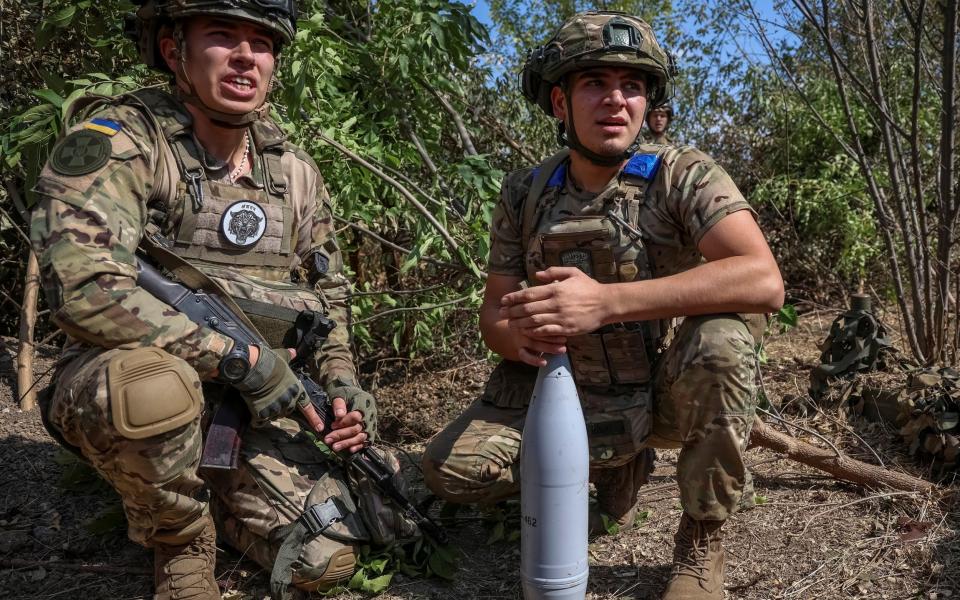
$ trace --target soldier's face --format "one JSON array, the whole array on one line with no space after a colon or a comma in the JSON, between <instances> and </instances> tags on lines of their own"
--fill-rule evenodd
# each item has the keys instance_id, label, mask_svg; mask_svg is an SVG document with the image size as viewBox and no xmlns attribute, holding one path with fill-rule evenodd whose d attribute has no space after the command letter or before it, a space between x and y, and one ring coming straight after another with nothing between
<instances>
[{"instance_id":1,"label":"soldier's face","mask_svg":"<svg viewBox=\"0 0 960 600\"><path fill-rule=\"evenodd\" d=\"M669 119L667 113L664 111L657 110L651 112L648 116L648 125L652 132L656 134L663 133L667 127Z\"/></svg>"},{"instance_id":2,"label":"soldier's face","mask_svg":"<svg viewBox=\"0 0 960 600\"><path fill-rule=\"evenodd\" d=\"M182 73L178 70L176 48L172 38L161 39L161 49L170 67L177 75L178 84L185 87L184 74L193 86L197 94L206 106L226 113L241 114L254 110L265 101L275 67L274 42L270 31L255 24L240 20L205 17L197 17L189 21L184 33L186 58Z\"/></svg>"},{"instance_id":3,"label":"soldier's face","mask_svg":"<svg viewBox=\"0 0 960 600\"><path fill-rule=\"evenodd\" d=\"M634 69L614 67L604 67L584 70L572 74L568 82L570 107L567 106L567 97L559 87L555 87L552 92L554 115L566 121L571 116L580 142L589 149L600 154L613 155L621 153L633 143L640 131L646 106L646 79L642 72Z\"/></svg>"}]
</instances>

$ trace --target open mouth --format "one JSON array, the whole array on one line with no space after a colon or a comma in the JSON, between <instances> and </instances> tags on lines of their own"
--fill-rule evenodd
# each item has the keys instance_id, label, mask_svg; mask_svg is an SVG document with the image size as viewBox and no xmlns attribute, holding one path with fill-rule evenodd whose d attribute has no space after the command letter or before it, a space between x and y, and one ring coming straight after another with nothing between
<instances>
[{"instance_id":1,"label":"open mouth","mask_svg":"<svg viewBox=\"0 0 960 600\"><path fill-rule=\"evenodd\" d=\"M619 117L609 117L597 121L598 124L605 127L621 127L627 125L627 120Z\"/></svg>"},{"instance_id":2,"label":"open mouth","mask_svg":"<svg viewBox=\"0 0 960 600\"><path fill-rule=\"evenodd\" d=\"M255 80L249 77L241 75L230 75L223 79L223 83L233 90L243 95L249 94L255 92L256 88L256 84Z\"/></svg>"}]
</instances>

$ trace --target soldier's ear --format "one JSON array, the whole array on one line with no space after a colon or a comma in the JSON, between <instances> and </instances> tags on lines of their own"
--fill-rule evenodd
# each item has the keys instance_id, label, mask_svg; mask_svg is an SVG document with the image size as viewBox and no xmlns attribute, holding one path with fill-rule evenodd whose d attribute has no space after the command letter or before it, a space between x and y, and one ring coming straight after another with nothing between
<instances>
[{"instance_id":1,"label":"soldier's ear","mask_svg":"<svg viewBox=\"0 0 960 600\"><path fill-rule=\"evenodd\" d=\"M178 45L172 35L161 35L158 40L160 54L169 69L174 73L178 72L179 55L180 53Z\"/></svg>"},{"instance_id":2,"label":"soldier's ear","mask_svg":"<svg viewBox=\"0 0 960 600\"><path fill-rule=\"evenodd\" d=\"M551 89L551 102L554 116L561 120L565 120L567 115L567 98L561 86L557 85Z\"/></svg>"}]
</instances>

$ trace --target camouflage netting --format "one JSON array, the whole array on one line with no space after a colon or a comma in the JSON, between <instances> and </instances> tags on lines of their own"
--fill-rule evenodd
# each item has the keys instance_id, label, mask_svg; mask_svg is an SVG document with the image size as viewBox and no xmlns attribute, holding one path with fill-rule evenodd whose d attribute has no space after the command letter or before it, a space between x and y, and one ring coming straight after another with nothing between
<instances>
[{"instance_id":1,"label":"camouflage netting","mask_svg":"<svg viewBox=\"0 0 960 600\"><path fill-rule=\"evenodd\" d=\"M950 367L936 367L920 368L898 353L889 343L883 326L870 311L869 300L862 296L854 296L851 310L839 316L833 323L829 334L821 346L821 364L811 372L810 395L816 402L845 405L854 414L861 415L870 420L883 422L896 427L910 454L931 461L933 476L942 477L956 470L960 451L960 372Z\"/></svg>"}]
</instances>

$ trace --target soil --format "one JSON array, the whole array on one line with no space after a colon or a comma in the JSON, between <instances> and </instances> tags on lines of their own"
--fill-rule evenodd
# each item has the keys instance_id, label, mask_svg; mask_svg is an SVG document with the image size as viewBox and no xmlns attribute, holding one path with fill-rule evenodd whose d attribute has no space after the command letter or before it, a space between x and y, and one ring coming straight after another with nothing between
<instances>
[{"instance_id":1,"label":"soil","mask_svg":"<svg viewBox=\"0 0 960 600\"><path fill-rule=\"evenodd\" d=\"M942 504L920 494L862 489L756 447L746 455L755 480L758 505L733 516L724 528L727 553L726 598L732 599L960 598L960 518ZM8 599L149 599L152 593L152 554L127 539L116 495L80 468L46 433L37 410L21 413L14 395L16 340L3 340L0 353L0 597ZM847 418L839 409L801 410L810 370L818 361L818 346L835 314L811 312L804 315L795 329L771 336L766 345L767 360L762 369L765 394L772 404L786 407L785 418L809 430L816 431L849 456L923 476L926 466L908 454L890 428ZM415 488L423 489L416 466L425 441L477 396L492 366L485 360L432 358L428 360L382 362L364 382L379 396L383 437L407 453L403 460ZM640 516L634 529L590 540L589 599L657 599L669 574L672 540L681 512L675 478L676 451L661 451L650 483L640 491ZM448 529L459 566L452 581L396 576L382 599L521 599L516 510L508 505L504 540L488 542L496 530L496 518L471 508L458 513ZM229 550L220 549L217 573L227 599L266 599L268 574ZM57 349L42 347L34 366L38 375L46 372L54 362ZM807 432L791 431L812 444L827 446Z\"/></svg>"}]
</instances>

